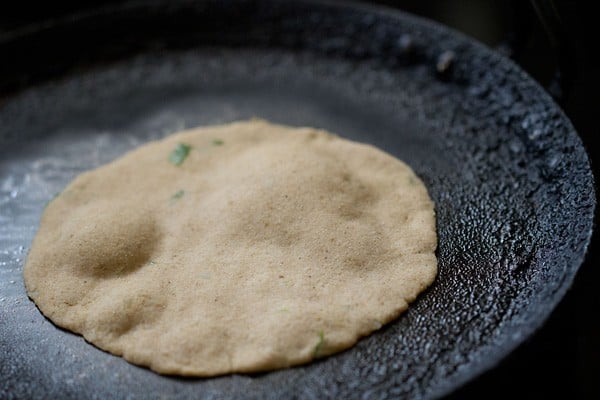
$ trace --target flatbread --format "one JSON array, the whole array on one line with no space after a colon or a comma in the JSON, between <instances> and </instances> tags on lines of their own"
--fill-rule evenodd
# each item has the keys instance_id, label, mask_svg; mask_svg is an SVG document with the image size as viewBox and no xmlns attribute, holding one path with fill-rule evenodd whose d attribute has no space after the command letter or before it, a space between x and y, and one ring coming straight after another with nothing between
<instances>
[{"instance_id":1,"label":"flatbread","mask_svg":"<svg viewBox=\"0 0 600 400\"><path fill-rule=\"evenodd\" d=\"M395 318L434 280L437 268L434 206L421 180L404 163L370 145L355 143L321 130L275 125L259 119L189 130L143 146L109 164L78 176L45 210L23 272L28 293L45 316L60 326L83 335L87 341L127 360L165 374L211 376L228 373L265 371L299 364L343 350Z\"/></svg>"}]
</instances>

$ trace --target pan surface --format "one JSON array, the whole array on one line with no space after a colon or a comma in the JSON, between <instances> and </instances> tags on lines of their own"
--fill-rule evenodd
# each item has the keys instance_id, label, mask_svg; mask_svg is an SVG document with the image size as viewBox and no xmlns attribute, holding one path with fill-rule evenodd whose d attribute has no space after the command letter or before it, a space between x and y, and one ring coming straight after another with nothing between
<instances>
[{"instance_id":1,"label":"pan surface","mask_svg":"<svg viewBox=\"0 0 600 400\"><path fill-rule=\"evenodd\" d=\"M130 3L119 8L86 15L0 41L0 49L9 52L24 44L79 35L95 46L93 56L66 51L50 61L58 72L70 64L80 67L60 79L35 86L4 99L0 114L0 398L153 398L224 397L269 398L440 397L494 365L539 327L566 291L584 257L591 234L595 199L591 170L584 149L570 122L542 89L511 62L467 38L438 25L405 14L369 7L307 2L176 2ZM292 125L308 125L330 130L348 138L377 145L408 163L426 183L437 209L439 274L435 282L398 320L362 340L352 349L305 366L256 375L234 375L208 379L184 379L159 375L104 352L48 322L26 296L21 270L45 204L78 173L105 163L146 142L188 127L245 119L255 116ZM33 83L51 76L33 66L25 71ZM14 77L24 72L15 69L4 76Z\"/></svg>"}]
</instances>

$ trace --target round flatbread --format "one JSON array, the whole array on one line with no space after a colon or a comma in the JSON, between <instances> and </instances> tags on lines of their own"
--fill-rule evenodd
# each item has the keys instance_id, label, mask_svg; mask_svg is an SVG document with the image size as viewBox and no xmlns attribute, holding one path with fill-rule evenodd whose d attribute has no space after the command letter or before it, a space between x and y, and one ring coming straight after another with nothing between
<instances>
[{"instance_id":1,"label":"round flatbread","mask_svg":"<svg viewBox=\"0 0 600 400\"><path fill-rule=\"evenodd\" d=\"M406 164L372 146L349 141L321 130L275 125L261 119L189 130L142 146L111 163L80 175L47 207L23 270L27 291L44 315L60 326L80 334L100 348L161 373L200 376L269 370L298 364L348 348L361 338L397 317L434 279L437 269L434 207L422 182Z\"/></svg>"}]
</instances>

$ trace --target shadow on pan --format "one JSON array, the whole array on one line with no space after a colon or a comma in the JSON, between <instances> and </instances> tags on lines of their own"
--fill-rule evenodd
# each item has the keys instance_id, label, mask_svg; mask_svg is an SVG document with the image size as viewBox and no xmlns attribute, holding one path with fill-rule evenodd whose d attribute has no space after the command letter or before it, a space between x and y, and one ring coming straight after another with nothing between
<instances>
[{"instance_id":1,"label":"shadow on pan","mask_svg":"<svg viewBox=\"0 0 600 400\"><path fill-rule=\"evenodd\" d=\"M132 2L1 35L0 52L15 62L1 65L0 87L5 94L0 112L0 264L2 299L0 338L2 389L7 397L111 397L182 396L279 398L286 397L395 397L432 398L444 395L494 365L539 327L566 291L584 257L591 233L595 199L589 162L573 126L545 92L514 64L455 32L409 15L365 6L342 6L327 2L227 1L194 3L157 1L147 4ZM406 161L423 178L437 207L439 274L437 280L402 317L345 352L305 366L259 375L236 375L209 379L187 380L160 376L100 351L45 320L25 295L21 276L22 264L44 204L79 172L110 161L131 148L186 127L230 121L255 116L289 124L319 126L359 141L372 143Z\"/></svg>"}]
</instances>

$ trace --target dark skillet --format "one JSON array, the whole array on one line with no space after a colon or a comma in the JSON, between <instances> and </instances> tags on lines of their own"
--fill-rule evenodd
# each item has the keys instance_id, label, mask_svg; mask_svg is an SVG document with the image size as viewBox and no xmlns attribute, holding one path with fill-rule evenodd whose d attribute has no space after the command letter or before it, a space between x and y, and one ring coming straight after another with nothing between
<instances>
[{"instance_id":1,"label":"dark skillet","mask_svg":"<svg viewBox=\"0 0 600 400\"><path fill-rule=\"evenodd\" d=\"M270 398L440 397L493 366L540 326L567 290L585 254L590 239L595 201L592 174L582 144L567 118L544 91L511 62L467 38L438 25L401 13L359 5L351 7L329 3L261 1L159 2L132 3L14 32L0 37L2 60L0 86L5 94L0 119L0 398L229 397ZM356 140L372 143L408 162L424 180L436 204L439 240L439 277L400 319L361 341L350 350L309 365L258 375L237 375L208 379L183 379L158 375L101 351L46 321L25 294L21 275L23 262L45 203L79 172L107 162L141 143L185 127L258 116L293 125L312 125L335 131Z\"/></svg>"}]
</instances>

